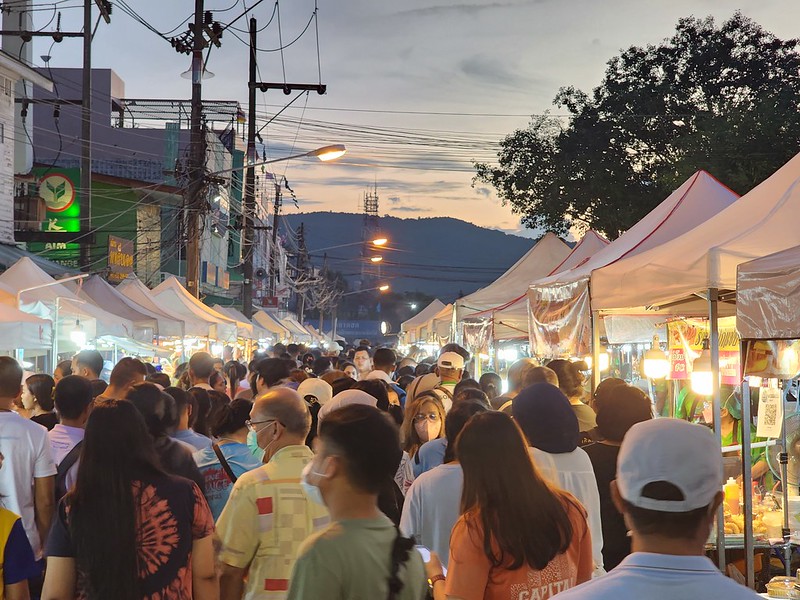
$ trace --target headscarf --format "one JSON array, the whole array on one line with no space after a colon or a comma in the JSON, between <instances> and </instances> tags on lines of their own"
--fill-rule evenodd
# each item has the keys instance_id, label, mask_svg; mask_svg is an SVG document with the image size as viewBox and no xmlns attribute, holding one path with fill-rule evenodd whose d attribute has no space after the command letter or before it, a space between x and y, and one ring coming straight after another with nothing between
<instances>
[{"instance_id":1,"label":"headscarf","mask_svg":"<svg viewBox=\"0 0 800 600\"><path fill-rule=\"evenodd\" d=\"M577 448L580 437L578 421L576 415L567 398L559 388L547 383L537 383L523 389L513 401L512 414L527 438L530 445L545 452L556 454L571 452Z\"/></svg>"}]
</instances>

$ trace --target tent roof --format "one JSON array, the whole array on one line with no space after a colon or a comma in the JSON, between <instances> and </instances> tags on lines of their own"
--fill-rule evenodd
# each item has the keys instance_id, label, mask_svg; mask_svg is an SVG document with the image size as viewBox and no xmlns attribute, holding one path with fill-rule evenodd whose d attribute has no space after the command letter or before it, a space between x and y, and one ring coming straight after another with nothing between
<instances>
[{"instance_id":1,"label":"tent roof","mask_svg":"<svg viewBox=\"0 0 800 600\"><path fill-rule=\"evenodd\" d=\"M459 313L459 320L471 313L478 312L500 306L519 297L525 293L530 283L548 274L556 267L567 258L571 250L567 244L553 233L548 232L522 257L494 282L483 288L456 301Z\"/></svg>"},{"instance_id":2,"label":"tent roof","mask_svg":"<svg viewBox=\"0 0 800 600\"><path fill-rule=\"evenodd\" d=\"M42 319L7 305L0 303L0 332L5 348L39 349L51 347L52 333L52 326L49 320Z\"/></svg>"},{"instance_id":3,"label":"tent roof","mask_svg":"<svg viewBox=\"0 0 800 600\"><path fill-rule=\"evenodd\" d=\"M291 337L291 331L269 312L261 310L254 314L253 321L275 334L287 338Z\"/></svg>"},{"instance_id":4,"label":"tent roof","mask_svg":"<svg viewBox=\"0 0 800 600\"><path fill-rule=\"evenodd\" d=\"M179 314L168 309L154 300L148 287L134 275L130 275L117 285L116 291L137 305L157 316L159 325L159 335L179 337L186 335L203 336L207 335L208 325L203 321Z\"/></svg>"},{"instance_id":5,"label":"tent roof","mask_svg":"<svg viewBox=\"0 0 800 600\"><path fill-rule=\"evenodd\" d=\"M259 325L249 319L237 309L231 306L227 306L227 307L216 304L213 308L219 312L237 321L245 324L249 327L248 331L248 335L255 339L262 339L268 337L269 332Z\"/></svg>"},{"instance_id":6,"label":"tent roof","mask_svg":"<svg viewBox=\"0 0 800 600\"><path fill-rule=\"evenodd\" d=\"M60 284L43 270L30 257L23 257L5 271L0 277L0 282L5 284L16 293L25 289L40 285L53 284L25 292L21 299L24 304L28 304L36 300L54 304L57 298L69 299L73 302L59 302L59 310L66 314L77 315L84 315L95 320L96 335L106 334L124 336L132 336L134 327L130 320L108 312L91 301L79 298L66 284Z\"/></svg>"},{"instance_id":7,"label":"tent roof","mask_svg":"<svg viewBox=\"0 0 800 600\"><path fill-rule=\"evenodd\" d=\"M587 231L565 259L551 271L550 275L574 268L582 264L603 248L609 245L610 242L603 236L594 230L591 229Z\"/></svg>"},{"instance_id":8,"label":"tent roof","mask_svg":"<svg viewBox=\"0 0 800 600\"><path fill-rule=\"evenodd\" d=\"M234 340L237 336L237 324L235 320L221 314L204 304L198 299L192 296L180 283L175 277L170 277L150 292L158 302L162 302L171 310L183 314L191 315L196 319L201 319L214 328L204 335L224 341Z\"/></svg>"},{"instance_id":9,"label":"tent roof","mask_svg":"<svg viewBox=\"0 0 800 600\"><path fill-rule=\"evenodd\" d=\"M797 292L800 285L800 245L789 249L738 265L737 277L736 324L740 336L745 339L800 339L800 321L797 317L800 312L800 296Z\"/></svg>"},{"instance_id":10,"label":"tent roof","mask_svg":"<svg viewBox=\"0 0 800 600\"><path fill-rule=\"evenodd\" d=\"M279 321L286 326L297 340L302 342L306 341L310 342L313 340L313 336L295 319L291 316L287 316Z\"/></svg>"},{"instance_id":11,"label":"tent roof","mask_svg":"<svg viewBox=\"0 0 800 600\"><path fill-rule=\"evenodd\" d=\"M590 259L569 270L564 270L549 277L536 281L535 286L572 282L588 278L593 271L611 264L623 258L643 253L689 231L699 223L706 221L735 202L739 196L702 169L694 174L648 214L618 238L592 255Z\"/></svg>"},{"instance_id":12,"label":"tent roof","mask_svg":"<svg viewBox=\"0 0 800 600\"><path fill-rule=\"evenodd\" d=\"M119 292L98 275L92 275L79 285L72 281L71 287L77 288L76 292L79 297L86 297L99 306L103 307L110 312L132 321L135 327L152 329L151 336L158 329L158 321L155 315L147 313L146 309L138 306Z\"/></svg>"},{"instance_id":13,"label":"tent roof","mask_svg":"<svg viewBox=\"0 0 800 600\"><path fill-rule=\"evenodd\" d=\"M591 280L593 309L621 309L654 305L659 306L693 298L711 288L734 290L736 285L736 268L740 263L800 244L800 231L796 218L800 211L800 153L762 183L715 216L672 240L635 256L631 256L593 274Z\"/></svg>"},{"instance_id":14,"label":"tent roof","mask_svg":"<svg viewBox=\"0 0 800 600\"><path fill-rule=\"evenodd\" d=\"M407 331L425 324L428 320L434 316L444 308L446 304L435 298L431 303L411 318L401 324L401 331Z\"/></svg>"}]
</instances>

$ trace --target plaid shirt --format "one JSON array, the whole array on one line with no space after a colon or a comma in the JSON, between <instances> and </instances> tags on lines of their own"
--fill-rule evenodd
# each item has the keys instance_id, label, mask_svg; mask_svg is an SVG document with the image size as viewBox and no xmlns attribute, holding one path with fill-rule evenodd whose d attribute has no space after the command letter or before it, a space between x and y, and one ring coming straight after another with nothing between
<instances>
[{"instance_id":1,"label":"plaid shirt","mask_svg":"<svg viewBox=\"0 0 800 600\"><path fill-rule=\"evenodd\" d=\"M266 465L246 473L239 478L217 523L217 535L221 544L220 561L235 567L249 569L244 600L264 599L275 600L285 598L288 590L290 575L301 543L313 532L327 525L330 520L326 508L310 501L302 491L300 480L302 469L313 459L313 452L306 446L288 446L277 452Z\"/></svg>"}]
</instances>

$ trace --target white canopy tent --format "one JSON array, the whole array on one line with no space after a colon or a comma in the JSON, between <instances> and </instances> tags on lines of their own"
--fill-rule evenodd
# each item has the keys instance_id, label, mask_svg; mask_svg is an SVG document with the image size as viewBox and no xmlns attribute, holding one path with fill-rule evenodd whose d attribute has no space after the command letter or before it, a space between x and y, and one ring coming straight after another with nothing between
<instances>
[{"instance_id":1,"label":"white canopy tent","mask_svg":"<svg viewBox=\"0 0 800 600\"><path fill-rule=\"evenodd\" d=\"M0 282L15 294L20 292L21 309L27 313L29 305L38 301L47 307L48 311L54 311L57 303L59 315L59 339L70 340L69 332L75 327L78 319L89 340L101 335L114 335L122 337L132 337L134 330L133 322L111 313L96 305L90 300L78 297L66 284L61 284L45 272L28 257L24 257L0 275ZM47 286L27 291L22 291L36 286ZM56 316L46 315L52 320Z\"/></svg>"},{"instance_id":2,"label":"white canopy tent","mask_svg":"<svg viewBox=\"0 0 800 600\"><path fill-rule=\"evenodd\" d=\"M204 336L223 342L234 342L237 337L238 325L236 321L215 311L190 294L175 277L170 277L155 288L151 292L154 299L170 310L194 319L198 319L207 322L207 327Z\"/></svg>"},{"instance_id":3,"label":"white canopy tent","mask_svg":"<svg viewBox=\"0 0 800 600\"><path fill-rule=\"evenodd\" d=\"M422 341L419 336L419 330L432 318L443 309L445 308L445 304L435 298L431 303L411 318L401 324L401 332L404 336L405 343L412 344L418 341Z\"/></svg>"},{"instance_id":4,"label":"white canopy tent","mask_svg":"<svg viewBox=\"0 0 800 600\"><path fill-rule=\"evenodd\" d=\"M742 339L800 339L800 247L795 247L738 265L736 290L736 327Z\"/></svg>"},{"instance_id":5,"label":"white canopy tent","mask_svg":"<svg viewBox=\"0 0 800 600\"><path fill-rule=\"evenodd\" d=\"M454 304L453 322L456 326L456 335L458 336L457 325L472 315L509 303L524 294L531 282L545 276L567 258L571 251L570 247L556 235L548 232L534 244L531 249L495 281L471 294L457 300Z\"/></svg>"},{"instance_id":6,"label":"white canopy tent","mask_svg":"<svg viewBox=\"0 0 800 600\"><path fill-rule=\"evenodd\" d=\"M594 274L620 263L628 257L638 257L683 234L734 204L739 196L705 171L698 171L641 220L622 235L578 266L536 281L531 285L528 293L531 327L530 331L531 353L540 356L557 356L583 354L591 345L591 310L596 309L597 290L594 285ZM616 279L614 285L621 289L639 287L638 273L632 273L626 278Z\"/></svg>"},{"instance_id":7,"label":"white canopy tent","mask_svg":"<svg viewBox=\"0 0 800 600\"><path fill-rule=\"evenodd\" d=\"M245 315L235 308L230 306L226 307L217 304L212 307L217 311L229 317L249 326L243 330L239 330L239 337L241 337L258 340L263 339L267 339L272 337L269 331L248 319Z\"/></svg>"},{"instance_id":8,"label":"white canopy tent","mask_svg":"<svg viewBox=\"0 0 800 600\"><path fill-rule=\"evenodd\" d=\"M158 333L158 319L156 315L137 305L123 295L98 275L93 275L80 282L71 282L67 284L79 297L92 302L110 312L132 322L133 326L132 338L149 344Z\"/></svg>"},{"instance_id":9,"label":"white canopy tent","mask_svg":"<svg viewBox=\"0 0 800 600\"><path fill-rule=\"evenodd\" d=\"M599 310L640 310L646 307L661 307L695 301L700 297L705 298L710 290L734 290L736 286L736 271L740 263L793 247L800 244L800 228L796 222L800 211L800 153L771 176L713 218L699 224L682 235L649 250L629 257L592 274L591 280L593 308ZM732 313L734 308L720 305L720 312ZM674 311L685 313L683 306L675 306Z\"/></svg>"},{"instance_id":10,"label":"white canopy tent","mask_svg":"<svg viewBox=\"0 0 800 600\"><path fill-rule=\"evenodd\" d=\"M285 326L275 317L271 313L261 310L253 315L253 321L272 333L276 336L278 341L285 341L291 339L291 331Z\"/></svg>"},{"instance_id":11,"label":"white canopy tent","mask_svg":"<svg viewBox=\"0 0 800 600\"><path fill-rule=\"evenodd\" d=\"M479 314L491 317L493 321L492 338L498 341L529 338L528 305L527 288L524 293L510 302ZM609 244L608 240L593 230L588 230L564 260L551 271L550 275L579 266L588 260L596 253Z\"/></svg>"},{"instance_id":12,"label":"white canopy tent","mask_svg":"<svg viewBox=\"0 0 800 600\"><path fill-rule=\"evenodd\" d=\"M135 276L130 275L115 288L122 296L156 316L158 323L159 336L168 337L182 337L186 335L205 337L209 326L203 320L193 318L170 311L165 307L156 302L151 295L151 290Z\"/></svg>"},{"instance_id":13,"label":"white canopy tent","mask_svg":"<svg viewBox=\"0 0 800 600\"><path fill-rule=\"evenodd\" d=\"M290 331L295 342L298 343L310 344L313 340L313 336L292 316L287 316L279 321Z\"/></svg>"},{"instance_id":14,"label":"white canopy tent","mask_svg":"<svg viewBox=\"0 0 800 600\"><path fill-rule=\"evenodd\" d=\"M16 349L31 350L40 350L50 348L52 343L52 325L50 321L27 313L5 304L0 304L0 335L6 350Z\"/></svg>"}]
</instances>

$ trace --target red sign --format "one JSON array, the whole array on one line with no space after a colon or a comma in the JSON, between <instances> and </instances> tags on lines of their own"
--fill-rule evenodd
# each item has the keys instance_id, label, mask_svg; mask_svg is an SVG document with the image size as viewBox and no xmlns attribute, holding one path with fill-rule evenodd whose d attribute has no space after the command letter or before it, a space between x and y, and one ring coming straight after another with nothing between
<instances>
[{"instance_id":1,"label":"red sign","mask_svg":"<svg viewBox=\"0 0 800 600\"><path fill-rule=\"evenodd\" d=\"M278 296L266 296L261 298L261 303L263 307L268 308L278 308Z\"/></svg>"}]
</instances>

